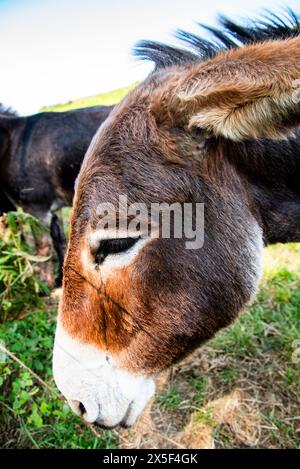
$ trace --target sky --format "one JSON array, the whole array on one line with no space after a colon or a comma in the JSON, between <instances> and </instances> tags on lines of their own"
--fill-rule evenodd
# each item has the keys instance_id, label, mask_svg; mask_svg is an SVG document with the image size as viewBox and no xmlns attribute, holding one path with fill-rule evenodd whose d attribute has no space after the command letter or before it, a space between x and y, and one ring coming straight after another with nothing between
<instances>
[{"instance_id":1,"label":"sky","mask_svg":"<svg viewBox=\"0 0 300 469\"><path fill-rule=\"evenodd\" d=\"M42 106L67 102L67 101L108 91L125 86L145 78L151 69L151 64L138 62L132 55L132 47L139 39L149 39L175 43L172 33L178 28L196 32L200 30L196 22L215 24L218 13L225 14L235 19L247 17L254 18L266 9L276 12L287 6L300 12L300 0L294 0L138 0L0 0L0 101L24 115L38 112Z\"/></svg>"}]
</instances>

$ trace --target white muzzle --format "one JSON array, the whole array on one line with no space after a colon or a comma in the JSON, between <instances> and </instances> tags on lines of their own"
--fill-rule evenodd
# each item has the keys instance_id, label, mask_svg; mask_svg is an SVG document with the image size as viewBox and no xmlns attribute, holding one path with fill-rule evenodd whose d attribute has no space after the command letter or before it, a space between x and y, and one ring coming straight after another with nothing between
<instances>
[{"instance_id":1,"label":"white muzzle","mask_svg":"<svg viewBox=\"0 0 300 469\"><path fill-rule=\"evenodd\" d=\"M93 346L82 343L70 337L63 329L58 320L53 355L53 368L54 378L58 388L66 398L70 406L74 412L88 422L95 422L102 426L109 428L121 424L125 426L132 426L154 393L155 385L152 377L134 374L116 367L112 358L106 353Z\"/></svg>"}]
</instances>

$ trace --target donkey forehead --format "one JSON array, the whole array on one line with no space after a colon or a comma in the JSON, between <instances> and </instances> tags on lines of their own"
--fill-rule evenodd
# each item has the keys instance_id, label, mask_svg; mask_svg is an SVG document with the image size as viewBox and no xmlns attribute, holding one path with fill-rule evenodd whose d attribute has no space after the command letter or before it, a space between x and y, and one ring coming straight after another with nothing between
<instances>
[{"instance_id":1,"label":"donkey forehead","mask_svg":"<svg viewBox=\"0 0 300 469\"><path fill-rule=\"evenodd\" d=\"M149 114L143 109L134 107L129 107L123 105L113 113L99 129L93 139L87 152L80 172L78 188L80 189L80 193L85 189L91 192L90 184L96 181L103 183L115 185L118 180L121 181L123 172L129 168L124 166L124 160L130 161L142 153L139 150L142 146L150 151L153 143L151 137L154 133L154 127L149 118ZM151 135L148 133L151 128Z\"/></svg>"},{"instance_id":2,"label":"donkey forehead","mask_svg":"<svg viewBox=\"0 0 300 469\"><path fill-rule=\"evenodd\" d=\"M156 121L157 117L152 111L153 104L159 100L159 88L164 85L168 76L172 77L173 74L168 71L162 71L160 70L152 75L136 88L132 91L117 105L113 109L107 118L102 124L95 136L88 152L90 156L95 153L104 157L108 152L110 157L121 148L124 151L128 146L131 151L138 142L149 146L159 142L158 133L158 127Z\"/></svg>"}]
</instances>

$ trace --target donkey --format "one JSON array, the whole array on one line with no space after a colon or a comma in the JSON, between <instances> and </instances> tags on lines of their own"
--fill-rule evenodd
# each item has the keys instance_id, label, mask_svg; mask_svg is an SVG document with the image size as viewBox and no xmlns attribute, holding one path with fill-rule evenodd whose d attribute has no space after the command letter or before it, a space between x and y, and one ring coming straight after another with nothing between
<instances>
[{"instance_id":1,"label":"donkey","mask_svg":"<svg viewBox=\"0 0 300 469\"><path fill-rule=\"evenodd\" d=\"M86 420L108 428L117 425L129 426L133 424L154 392L156 375L214 336L220 329L229 325L256 293L260 277L263 246L270 243L300 241L300 133L297 129L300 119L300 29L296 15L291 15L288 23L276 18L244 27L223 19L222 30L213 30L215 39L211 42L184 32L178 33L191 48L178 48L151 42L140 43L135 51L138 55L155 61L156 67L147 79L115 108L93 139L80 170L71 219L71 233L64 268L64 279L54 349L53 367L55 380L74 412ZM204 242L202 248L186 249L185 238L138 236L130 229L130 215L126 232L117 222L115 231L101 225L103 214L99 209L103 204L115 208L117 221L120 217L118 198L120 194L128 196L128 205L142 203L149 207L153 203L204 204Z\"/></svg>"},{"instance_id":2,"label":"donkey","mask_svg":"<svg viewBox=\"0 0 300 469\"><path fill-rule=\"evenodd\" d=\"M51 254L52 242L57 253L59 262L59 271L57 283L61 283L61 277L64 254L64 238L60 223L55 211L63 206L71 205L74 193L74 183L77 176L85 153L93 136L100 125L107 118L112 107L100 106L64 112L39 113L28 117L20 117L10 110L0 105L0 214L14 209L18 204L26 211L43 221L50 229L52 239L46 234L36 241L39 254L47 256ZM53 279L50 263L42 273L46 282L52 287Z\"/></svg>"}]
</instances>

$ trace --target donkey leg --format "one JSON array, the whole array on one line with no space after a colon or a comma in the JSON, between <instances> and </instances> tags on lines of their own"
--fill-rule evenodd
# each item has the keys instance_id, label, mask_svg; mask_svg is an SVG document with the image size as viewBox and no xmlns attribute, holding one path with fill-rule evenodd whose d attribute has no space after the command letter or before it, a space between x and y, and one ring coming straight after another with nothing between
<instances>
[{"instance_id":1,"label":"donkey leg","mask_svg":"<svg viewBox=\"0 0 300 469\"><path fill-rule=\"evenodd\" d=\"M34 235L37 255L44 257L51 257L53 249L52 246L52 242L51 238L48 233L43 232L41 236ZM53 263L51 259L47 261L40 264L40 276L42 281L51 289L54 287L54 282Z\"/></svg>"},{"instance_id":2,"label":"donkey leg","mask_svg":"<svg viewBox=\"0 0 300 469\"><path fill-rule=\"evenodd\" d=\"M35 230L32 230L32 233L34 241L36 254L41 257L50 258L47 261L39 263L39 274L42 281L51 289L54 287L54 276L52 255L53 253L53 246L51 237L48 230L43 229L39 235ZM49 228L51 221L51 214L47 207L43 207L42 210L39 205L31 203L32 204L22 204L23 212L30 214L38 220L42 221L45 226Z\"/></svg>"},{"instance_id":3,"label":"donkey leg","mask_svg":"<svg viewBox=\"0 0 300 469\"><path fill-rule=\"evenodd\" d=\"M53 246L57 254L59 266L58 274L55 280L55 286L59 288L62 284L63 272L63 266L65 251L66 244L66 240L63 229L62 222L56 214L52 213L52 216L50 230Z\"/></svg>"}]
</instances>

